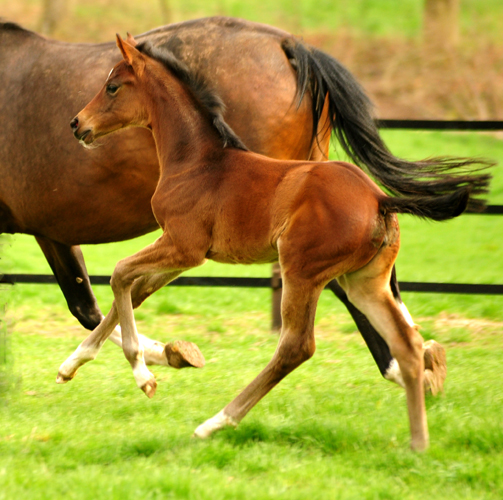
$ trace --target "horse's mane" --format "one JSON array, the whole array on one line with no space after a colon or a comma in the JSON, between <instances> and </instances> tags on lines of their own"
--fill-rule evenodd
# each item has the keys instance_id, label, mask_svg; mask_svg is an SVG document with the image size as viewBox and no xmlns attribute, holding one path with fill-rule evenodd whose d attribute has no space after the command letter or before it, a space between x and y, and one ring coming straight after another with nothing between
<instances>
[{"instance_id":1,"label":"horse's mane","mask_svg":"<svg viewBox=\"0 0 503 500\"><path fill-rule=\"evenodd\" d=\"M0 18L0 30L13 31L20 32L26 34L32 35L36 35L37 34L33 32L24 28L18 24L13 22L8 21L1 17Z\"/></svg>"},{"instance_id":2,"label":"horse's mane","mask_svg":"<svg viewBox=\"0 0 503 500\"><path fill-rule=\"evenodd\" d=\"M155 47L148 41L140 43L136 47L137 50L161 63L177 78L188 87L196 99L210 116L213 125L219 134L224 144L224 147L231 147L241 149L247 151L248 149L225 121L223 117L225 106L221 99L202 76L192 71L170 51L166 49Z\"/></svg>"}]
</instances>

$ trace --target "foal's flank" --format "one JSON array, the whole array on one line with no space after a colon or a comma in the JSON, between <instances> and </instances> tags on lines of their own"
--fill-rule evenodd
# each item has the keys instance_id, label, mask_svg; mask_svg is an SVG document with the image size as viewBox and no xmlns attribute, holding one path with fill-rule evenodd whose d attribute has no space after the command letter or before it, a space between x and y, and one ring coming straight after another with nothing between
<instances>
[{"instance_id":1,"label":"foal's flank","mask_svg":"<svg viewBox=\"0 0 503 500\"><path fill-rule=\"evenodd\" d=\"M59 376L63 382L72 378L77 368L97 351L118 320L122 327L124 354L131 364L137 384L150 397L155 393L156 381L144 364L141 345L138 341L133 311L145 298L186 270L202 264L208 259L229 263L261 263L279 261L282 269L283 295L281 308L283 325L277 349L269 363L244 391L215 416L198 427L194 435L203 438L228 425L237 425L258 401L288 374L315 353L314 320L319 295L329 281L337 279L353 304L364 313L386 342L398 363L405 386L413 450L423 450L429 445L423 389L424 367L422 348L423 341L404 306L392 292L390 281L399 246L399 231L396 213L408 213L443 221L459 215L470 200L470 184L434 195L428 194L397 198L388 196L356 166L342 162L308 162L275 160L250 152L222 119L223 107L218 97L169 52L161 52L147 44L137 45L131 37L126 42L117 35L117 43L124 60L113 68L103 88L72 122L75 136L88 146L97 139L126 126L146 127L152 131L160 163L160 179L152 201L153 212L164 233L158 240L136 254L119 262L114 271L111 283L115 299L112 309L103 322L61 367ZM474 176L473 183L481 184L481 179Z\"/></svg>"}]
</instances>

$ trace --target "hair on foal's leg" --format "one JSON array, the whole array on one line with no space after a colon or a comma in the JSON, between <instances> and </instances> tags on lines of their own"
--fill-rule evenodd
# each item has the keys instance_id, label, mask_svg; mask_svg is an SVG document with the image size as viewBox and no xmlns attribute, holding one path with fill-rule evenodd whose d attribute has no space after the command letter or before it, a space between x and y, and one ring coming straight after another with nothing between
<instances>
[{"instance_id":1,"label":"hair on foal's leg","mask_svg":"<svg viewBox=\"0 0 503 500\"><path fill-rule=\"evenodd\" d=\"M154 375L149 371L145 363L143 352L143 347L139 341L134 317L131 291L134 283L134 276L131 276L131 272L137 273L136 266L140 252L133 256L120 262L116 267L112 275L111 283L120 324L122 328L122 345L125 356L129 362L133 370L133 375L139 388L150 398L154 396L157 385ZM157 289L176 278L182 271L169 271L157 283ZM149 295L155 291L153 287L146 291Z\"/></svg>"},{"instance_id":2,"label":"hair on foal's leg","mask_svg":"<svg viewBox=\"0 0 503 500\"><path fill-rule=\"evenodd\" d=\"M288 374L313 355L315 350L314 323L316 307L323 285L315 287L311 281L296 280L284 273L283 278L283 292L281 309L282 315L282 327L279 342L273 357L262 372L230 403L216 415L202 424L195 430L194 435L200 438L207 438L214 432L228 426L236 426L255 405Z\"/></svg>"}]
</instances>

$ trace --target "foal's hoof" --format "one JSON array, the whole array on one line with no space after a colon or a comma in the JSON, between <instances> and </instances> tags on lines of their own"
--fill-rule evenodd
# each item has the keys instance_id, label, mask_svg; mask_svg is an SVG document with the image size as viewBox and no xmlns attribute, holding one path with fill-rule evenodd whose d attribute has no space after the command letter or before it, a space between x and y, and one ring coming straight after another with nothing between
<instances>
[{"instance_id":1,"label":"foal's hoof","mask_svg":"<svg viewBox=\"0 0 503 500\"><path fill-rule=\"evenodd\" d=\"M146 397L152 398L155 394L157 386L157 381L156 383L155 379L151 379L141 387L142 391L148 396Z\"/></svg>"},{"instance_id":2,"label":"foal's hoof","mask_svg":"<svg viewBox=\"0 0 503 500\"><path fill-rule=\"evenodd\" d=\"M425 392L435 395L443 391L443 387L447 372L445 349L440 344L433 340L429 340L423 344L425 369L424 380Z\"/></svg>"},{"instance_id":3,"label":"foal's hoof","mask_svg":"<svg viewBox=\"0 0 503 500\"><path fill-rule=\"evenodd\" d=\"M187 341L177 340L178 341L171 342L165 345L165 353L169 366L179 369L186 367L193 367L200 368L205 365L205 360L203 355L196 344Z\"/></svg>"},{"instance_id":4,"label":"foal's hoof","mask_svg":"<svg viewBox=\"0 0 503 500\"><path fill-rule=\"evenodd\" d=\"M74 378L75 374L75 373L71 376L66 376L64 375L60 372L59 371L56 379L56 383L60 384L64 384L70 381Z\"/></svg>"}]
</instances>

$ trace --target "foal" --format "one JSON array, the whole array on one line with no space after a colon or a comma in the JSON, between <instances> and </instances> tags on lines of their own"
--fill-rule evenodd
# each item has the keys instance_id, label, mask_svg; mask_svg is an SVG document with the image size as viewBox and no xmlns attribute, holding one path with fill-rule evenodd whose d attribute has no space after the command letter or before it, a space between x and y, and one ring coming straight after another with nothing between
<instances>
[{"instance_id":1,"label":"foal","mask_svg":"<svg viewBox=\"0 0 503 500\"><path fill-rule=\"evenodd\" d=\"M236 426L254 405L289 373L313 355L315 348L313 329L318 297L327 283L336 277L354 305L366 315L388 344L400 367L405 385L413 449L422 450L429 444L423 389L423 340L402 304L397 304L390 288L390 277L399 247L399 231L396 213L409 213L438 220L459 216L469 201L470 186L439 197L418 196L407 198L389 198L358 167L342 162L299 162L274 160L249 152L223 120L221 101L199 81L169 52L161 52L146 44L137 46L132 36L125 42L117 35L117 42L124 59L113 68L103 88L71 123L75 136L85 145L90 146L97 138L129 126L148 127L153 133L161 166L160 179L152 201L153 212L164 233L158 240L141 251L117 263L111 281L115 302L107 317L60 367L57 381L63 383L73 378L79 366L96 357L101 346L119 321L122 328L123 348L139 387L151 398L155 392L156 381L145 365L141 346L138 341L133 312L147 297L186 270L203 264L207 259L228 263L268 263L280 260L283 278L282 331L277 349L271 361L252 383L218 414L198 427L194 435L204 438L227 425Z\"/></svg>"}]
</instances>

